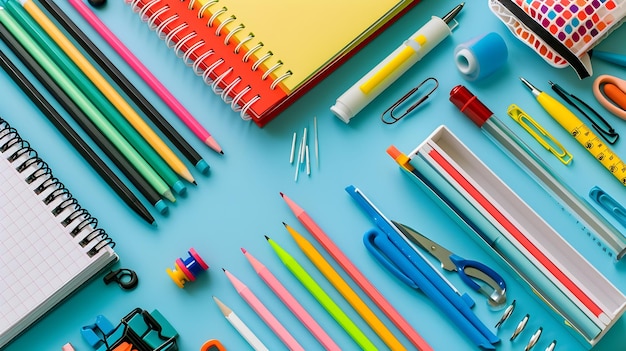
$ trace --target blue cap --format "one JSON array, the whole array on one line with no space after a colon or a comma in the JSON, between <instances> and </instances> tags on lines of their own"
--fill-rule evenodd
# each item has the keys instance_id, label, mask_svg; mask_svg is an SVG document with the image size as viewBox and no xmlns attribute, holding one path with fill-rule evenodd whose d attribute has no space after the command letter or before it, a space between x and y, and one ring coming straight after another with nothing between
<instances>
[{"instance_id":1,"label":"blue cap","mask_svg":"<svg viewBox=\"0 0 626 351\"><path fill-rule=\"evenodd\" d=\"M202 159L195 165L195 166L197 170L201 172L201 174L206 175L208 175L210 167L206 161Z\"/></svg>"},{"instance_id":2,"label":"blue cap","mask_svg":"<svg viewBox=\"0 0 626 351\"><path fill-rule=\"evenodd\" d=\"M159 200L156 204L154 204L155 209L161 214L164 215L168 213L169 211L168 205L163 200Z\"/></svg>"},{"instance_id":3,"label":"blue cap","mask_svg":"<svg viewBox=\"0 0 626 351\"><path fill-rule=\"evenodd\" d=\"M181 195L182 195L186 194L187 190L187 189L184 183L180 180L178 180L173 184L172 188L176 194Z\"/></svg>"}]
</instances>

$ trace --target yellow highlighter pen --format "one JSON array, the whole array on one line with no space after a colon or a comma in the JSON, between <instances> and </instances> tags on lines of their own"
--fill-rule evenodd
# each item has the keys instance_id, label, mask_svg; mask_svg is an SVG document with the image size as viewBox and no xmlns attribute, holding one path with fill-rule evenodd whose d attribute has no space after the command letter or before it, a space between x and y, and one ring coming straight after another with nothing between
<instances>
[{"instance_id":1,"label":"yellow highlighter pen","mask_svg":"<svg viewBox=\"0 0 626 351\"><path fill-rule=\"evenodd\" d=\"M432 16L430 20L384 59L338 98L335 103L330 109L338 118L347 123L357 114L409 69L452 33L452 29L456 27L457 23L454 19L464 6L464 2L455 7L443 17Z\"/></svg>"},{"instance_id":2,"label":"yellow highlighter pen","mask_svg":"<svg viewBox=\"0 0 626 351\"><path fill-rule=\"evenodd\" d=\"M551 96L535 87L525 79L520 77L520 79L531 91L539 103L554 120L556 121L569 133L592 155L616 178L624 185L626 185L626 166L622 160L606 145L602 139L598 136L588 127L574 114L566 107Z\"/></svg>"}]
</instances>

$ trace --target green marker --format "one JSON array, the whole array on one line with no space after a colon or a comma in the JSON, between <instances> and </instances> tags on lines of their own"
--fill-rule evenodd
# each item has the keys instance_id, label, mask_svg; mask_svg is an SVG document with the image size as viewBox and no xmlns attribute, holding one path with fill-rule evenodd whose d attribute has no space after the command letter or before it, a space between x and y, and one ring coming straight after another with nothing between
<instances>
[{"instance_id":1,"label":"green marker","mask_svg":"<svg viewBox=\"0 0 626 351\"><path fill-rule=\"evenodd\" d=\"M360 347L364 350L376 350L377 348L343 311L292 256L283 249L273 240L266 236L264 236L282 262L327 311L341 326Z\"/></svg>"}]
</instances>

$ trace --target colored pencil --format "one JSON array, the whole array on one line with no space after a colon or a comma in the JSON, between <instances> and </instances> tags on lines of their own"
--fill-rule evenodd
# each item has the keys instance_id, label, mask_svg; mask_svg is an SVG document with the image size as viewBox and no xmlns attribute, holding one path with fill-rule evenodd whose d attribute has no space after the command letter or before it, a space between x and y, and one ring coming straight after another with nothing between
<instances>
[{"instance_id":1,"label":"colored pencil","mask_svg":"<svg viewBox=\"0 0 626 351\"><path fill-rule=\"evenodd\" d=\"M291 351L298 350L304 351L304 349L286 329L267 308L262 303L247 286L227 270L223 269L224 272L231 283L237 292L270 328Z\"/></svg>"},{"instance_id":2,"label":"colored pencil","mask_svg":"<svg viewBox=\"0 0 626 351\"><path fill-rule=\"evenodd\" d=\"M21 26L57 66L61 68L73 82L91 101L103 114L120 133L137 151L165 182L178 194L184 193L186 189L184 183L180 181L177 175L143 137L138 133L89 79L43 30L33 18L20 6L13 1L6 2L6 10Z\"/></svg>"},{"instance_id":3,"label":"colored pencil","mask_svg":"<svg viewBox=\"0 0 626 351\"><path fill-rule=\"evenodd\" d=\"M56 66L40 47L36 44L11 16L6 11L4 8L0 7L0 22L6 30L7 38L12 37L16 39L15 43L25 48L34 59L63 89L90 119L97 125L99 130L116 146L160 195L174 202L175 198L167 185L154 171L136 151L118 132L82 92L73 83L58 66Z\"/></svg>"},{"instance_id":4,"label":"colored pencil","mask_svg":"<svg viewBox=\"0 0 626 351\"><path fill-rule=\"evenodd\" d=\"M266 239L281 261L288 269L316 299L359 346L364 350L376 350L376 347L349 317L332 299L323 289L306 271L291 255L274 241L266 236Z\"/></svg>"},{"instance_id":5,"label":"colored pencil","mask_svg":"<svg viewBox=\"0 0 626 351\"><path fill-rule=\"evenodd\" d=\"M88 135L125 175L142 194L160 213L165 214L168 210L167 206L160 196L141 175L133 166L127 158L103 135L89 118L63 90L19 43L7 31L5 27L0 23L0 37L19 59L56 99L70 115Z\"/></svg>"},{"instance_id":6,"label":"colored pencil","mask_svg":"<svg viewBox=\"0 0 626 351\"><path fill-rule=\"evenodd\" d=\"M411 342L414 346L424 351L433 349L413 328L361 272L348 258L330 238L302 208L284 194L280 193L281 196L287 204L290 209L301 223L344 270L369 297L387 316Z\"/></svg>"},{"instance_id":7,"label":"colored pencil","mask_svg":"<svg viewBox=\"0 0 626 351\"><path fill-rule=\"evenodd\" d=\"M197 120L150 71L115 35L81 0L76 1L69 0L69 2L97 32L153 90L188 127L197 137L214 150L219 153L223 154L222 148L215 139ZM44 3L50 3L53 1L47 0L40 0Z\"/></svg>"},{"instance_id":8,"label":"colored pencil","mask_svg":"<svg viewBox=\"0 0 626 351\"><path fill-rule=\"evenodd\" d=\"M268 286L292 312L324 347L327 350L342 350L297 300L271 272L268 268L246 250L242 248L241 250L255 271Z\"/></svg>"},{"instance_id":9,"label":"colored pencil","mask_svg":"<svg viewBox=\"0 0 626 351\"><path fill-rule=\"evenodd\" d=\"M262 342L250 329L235 313L235 312L218 299L217 297L213 296L213 298L219 309L226 319L238 332L247 342L255 351L270 351Z\"/></svg>"},{"instance_id":10,"label":"colored pencil","mask_svg":"<svg viewBox=\"0 0 626 351\"><path fill-rule=\"evenodd\" d=\"M122 181L106 164L85 141L66 121L59 113L34 86L28 79L10 60L1 50L0 52L0 65L31 100L43 113L48 119L71 144L100 176L127 205L144 220L151 224L155 224L155 219L135 195Z\"/></svg>"},{"instance_id":11,"label":"colored pencil","mask_svg":"<svg viewBox=\"0 0 626 351\"><path fill-rule=\"evenodd\" d=\"M84 56L74 45L38 7L32 0L24 0L20 2L13 0L8 0L4 2L7 8L21 5L52 39L109 100L127 120L143 137L165 161L171 168L183 178L192 183L195 183L194 178L185 165L152 129L134 110L117 91Z\"/></svg>"},{"instance_id":12,"label":"colored pencil","mask_svg":"<svg viewBox=\"0 0 626 351\"><path fill-rule=\"evenodd\" d=\"M376 315L365 303L310 242L294 229L285 223L283 224L301 250L337 290L350 304L391 350L407 350L401 343Z\"/></svg>"},{"instance_id":13,"label":"colored pencil","mask_svg":"<svg viewBox=\"0 0 626 351\"><path fill-rule=\"evenodd\" d=\"M39 0L41 4L74 39L103 69L116 83L150 119L175 146L195 168L203 174L208 174L210 168L206 161L199 154L167 120L128 79L113 63L65 13L61 8L52 1L44 0Z\"/></svg>"}]
</instances>

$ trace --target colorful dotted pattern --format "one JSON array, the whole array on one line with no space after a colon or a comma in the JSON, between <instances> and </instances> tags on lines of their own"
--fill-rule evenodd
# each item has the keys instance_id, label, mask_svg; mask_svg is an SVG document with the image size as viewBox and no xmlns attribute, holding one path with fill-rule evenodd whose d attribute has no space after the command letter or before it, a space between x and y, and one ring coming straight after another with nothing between
<instances>
[{"instance_id":1,"label":"colorful dotted pattern","mask_svg":"<svg viewBox=\"0 0 626 351\"><path fill-rule=\"evenodd\" d=\"M624 1L618 0L513 0L520 7L574 53L579 56L587 51L618 21L626 15L626 8ZM517 36L531 46L545 59L556 66L564 66L568 63L550 48L539 38L522 24L516 21L517 23L507 22Z\"/></svg>"}]
</instances>

